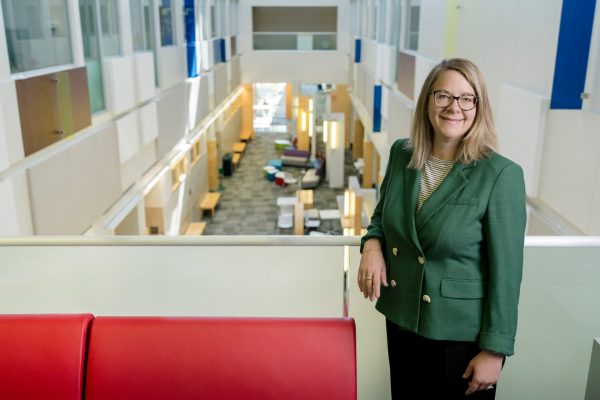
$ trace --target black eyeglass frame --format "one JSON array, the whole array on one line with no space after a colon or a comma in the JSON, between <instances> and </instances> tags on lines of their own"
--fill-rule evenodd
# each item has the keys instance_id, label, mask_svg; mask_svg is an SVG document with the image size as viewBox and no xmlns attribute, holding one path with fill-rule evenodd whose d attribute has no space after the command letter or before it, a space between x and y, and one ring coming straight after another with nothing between
<instances>
[{"instance_id":1,"label":"black eyeglass frame","mask_svg":"<svg viewBox=\"0 0 600 400\"><path fill-rule=\"evenodd\" d=\"M436 90L430 92L430 95L433 95L434 102L437 107L442 108L446 108L450 106L456 100L459 107L462 111L468 111L472 110L477 107L480 98L476 95L468 95L474 97L473 107L468 109L465 109L461 106L459 101L461 97L466 96L464 95L458 96L454 96L450 93L444 90ZM436 94L438 93L444 93L448 95L448 96L452 98L452 100L449 104L445 106L439 106L436 100Z\"/></svg>"}]
</instances>

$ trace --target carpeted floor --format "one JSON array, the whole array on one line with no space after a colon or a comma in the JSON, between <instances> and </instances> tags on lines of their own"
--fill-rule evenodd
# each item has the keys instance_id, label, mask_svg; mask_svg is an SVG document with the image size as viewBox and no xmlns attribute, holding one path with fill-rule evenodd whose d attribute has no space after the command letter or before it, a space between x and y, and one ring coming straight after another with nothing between
<instances>
[{"instance_id":1,"label":"carpeted floor","mask_svg":"<svg viewBox=\"0 0 600 400\"><path fill-rule=\"evenodd\" d=\"M280 157L282 152L275 149L274 143L275 139L289 139L289 134L283 129L276 129L267 131L256 132L254 139L248 144L239 164L232 176L221 178L222 190L221 200L214 217L203 215L203 220L207 222L206 235L262 235L293 234L293 229L278 229L277 222L279 208L276 204L278 196L295 196L296 190L300 189L299 184L291 184L284 188L264 178L263 169L269 159L275 159ZM330 189L325 179L314 191L313 208L322 209L338 209L336 196L343 195L345 189ZM320 230L330 234L341 234L341 228L339 220L323 222ZM351 152L347 150L345 160L345 176L344 181L346 186L348 176L356 174L351 159ZM283 171L290 173L299 181L304 170L300 168L290 167L283 167Z\"/></svg>"}]
</instances>

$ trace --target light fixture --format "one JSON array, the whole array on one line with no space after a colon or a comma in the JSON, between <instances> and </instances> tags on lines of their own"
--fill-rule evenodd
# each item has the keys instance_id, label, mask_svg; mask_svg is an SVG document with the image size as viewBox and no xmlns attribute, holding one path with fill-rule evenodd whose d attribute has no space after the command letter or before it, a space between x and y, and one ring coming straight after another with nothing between
<instances>
[{"instance_id":1,"label":"light fixture","mask_svg":"<svg viewBox=\"0 0 600 400\"><path fill-rule=\"evenodd\" d=\"M350 214L350 192L349 190L345 190L344 195L344 217L348 218Z\"/></svg>"},{"instance_id":2,"label":"light fixture","mask_svg":"<svg viewBox=\"0 0 600 400\"><path fill-rule=\"evenodd\" d=\"M314 103L312 98L310 98L308 103L308 107L309 111L310 112L312 113L314 109Z\"/></svg>"},{"instance_id":3,"label":"light fixture","mask_svg":"<svg viewBox=\"0 0 600 400\"><path fill-rule=\"evenodd\" d=\"M323 142L326 143L327 143L328 135L328 122L326 119L323 123Z\"/></svg>"},{"instance_id":4,"label":"light fixture","mask_svg":"<svg viewBox=\"0 0 600 400\"><path fill-rule=\"evenodd\" d=\"M309 130L308 128L309 137L311 137L312 139L314 127L314 114L311 112L309 112L308 124Z\"/></svg>"},{"instance_id":5,"label":"light fixture","mask_svg":"<svg viewBox=\"0 0 600 400\"><path fill-rule=\"evenodd\" d=\"M331 149L335 150L336 149L338 144L337 141L337 128L338 122L336 121L332 121L331 124Z\"/></svg>"},{"instance_id":6,"label":"light fixture","mask_svg":"<svg viewBox=\"0 0 600 400\"><path fill-rule=\"evenodd\" d=\"M306 131L306 120L307 116L305 111L303 109L301 112L301 131Z\"/></svg>"}]
</instances>

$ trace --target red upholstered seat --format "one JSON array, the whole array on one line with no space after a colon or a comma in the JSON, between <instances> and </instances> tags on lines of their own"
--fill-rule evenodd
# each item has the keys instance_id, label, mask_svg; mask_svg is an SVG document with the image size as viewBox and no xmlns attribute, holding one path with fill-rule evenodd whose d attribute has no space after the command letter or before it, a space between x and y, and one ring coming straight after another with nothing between
<instances>
[{"instance_id":1,"label":"red upholstered seat","mask_svg":"<svg viewBox=\"0 0 600 400\"><path fill-rule=\"evenodd\" d=\"M93 323L91 331L85 397L89 400L112 399L144 400L163 399L243 399L247 400L294 399L356 399L356 362L354 321L350 319L251 318L97 317Z\"/></svg>"},{"instance_id":2,"label":"red upholstered seat","mask_svg":"<svg viewBox=\"0 0 600 400\"><path fill-rule=\"evenodd\" d=\"M81 400L82 396L86 345L89 325L93 317L90 313L80 315L0 315L0 399L23 400L55 399L60 400Z\"/></svg>"}]
</instances>

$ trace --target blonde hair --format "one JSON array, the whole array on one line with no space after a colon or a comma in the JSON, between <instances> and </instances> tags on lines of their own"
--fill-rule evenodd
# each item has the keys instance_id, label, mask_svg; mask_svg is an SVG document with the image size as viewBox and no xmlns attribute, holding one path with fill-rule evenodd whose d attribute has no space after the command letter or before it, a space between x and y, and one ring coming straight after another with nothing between
<instances>
[{"instance_id":1,"label":"blonde hair","mask_svg":"<svg viewBox=\"0 0 600 400\"><path fill-rule=\"evenodd\" d=\"M417 102L413 120L410 138L406 147L414 152L407 167L421 170L432 151L434 132L427 112L429 96L438 77L445 71L452 70L461 74L473 88L478 98L475 117L472 126L459 143L455 158L456 161L466 164L483 159L489 153L496 149L496 133L485 80L478 67L471 61L459 58L455 58L442 61L431 70L423 85Z\"/></svg>"}]
</instances>

